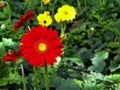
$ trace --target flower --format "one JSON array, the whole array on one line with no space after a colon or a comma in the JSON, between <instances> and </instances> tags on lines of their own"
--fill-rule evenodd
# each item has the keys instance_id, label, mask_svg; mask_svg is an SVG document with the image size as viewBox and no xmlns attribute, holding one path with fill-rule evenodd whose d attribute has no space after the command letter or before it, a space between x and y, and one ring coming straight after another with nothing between
<instances>
[{"instance_id":1,"label":"flower","mask_svg":"<svg viewBox=\"0 0 120 90\"><path fill-rule=\"evenodd\" d=\"M52 22L52 18L49 14L51 13L49 11L45 11L43 14L39 14L37 17L37 19L40 25L45 26L49 26Z\"/></svg>"},{"instance_id":2,"label":"flower","mask_svg":"<svg viewBox=\"0 0 120 90\"><path fill-rule=\"evenodd\" d=\"M61 6L63 7L58 8L57 12L54 16L55 20L59 23L61 21L69 21L75 19L76 13L77 15L75 8L72 6L66 5Z\"/></svg>"},{"instance_id":3,"label":"flower","mask_svg":"<svg viewBox=\"0 0 120 90\"><path fill-rule=\"evenodd\" d=\"M19 21L15 23L13 28L15 29L13 30L17 30L22 26L23 22L21 21Z\"/></svg>"},{"instance_id":4,"label":"flower","mask_svg":"<svg viewBox=\"0 0 120 90\"><path fill-rule=\"evenodd\" d=\"M21 15L20 18L20 20L15 23L13 27L15 29L13 30L18 30L23 24L25 21L30 20L33 18L34 18L35 14L36 13L32 10L28 10L30 11L27 11L25 15Z\"/></svg>"},{"instance_id":5,"label":"flower","mask_svg":"<svg viewBox=\"0 0 120 90\"><path fill-rule=\"evenodd\" d=\"M4 7L4 2L2 1L0 1L0 8Z\"/></svg>"},{"instance_id":6,"label":"flower","mask_svg":"<svg viewBox=\"0 0 120 90\"><path fill-rule=\"evenodd\" d=\"M20 18L20 22L25 22L26 20L26 15L21 15Z\"/></svg>"},{"instance_id":7,"label":"flower","mask_svg":"<svg viewBox=\"0 0 120 90\"><path fill-rule=\"evenodd\" d=\"M42 1L44 5L48 4L51 0L42 0Z\"/></svg>"},{"instance_id":8,"label":"flower","mask_svg":"<svg viewBox=\"0 0 120 90\"><path fill-rule=\"evenodd\" d=\"M36 13L32 10L28 10L30 11L27 11L25 15L27 21L28 20L34 18L35 14Z\"/></svg>"},{"instance_id":9,"label":"flower","mask_svg":"<svg viewBox=\"0 0 120 90\"><path fill-rule=\"evenodd\" d=\"M6 53L3 58L2 60L3 62L12 61L10 62L15 61L19 58L19 53L14 51L9 51L11 52Z\"/></svg>"},{"instance_id":10,"label":"flower","mask_svg":"<svg viewBox=\"0 0 120 90\"><path fill-rule=\"evenodd\" d=\"M56 63L56 58L57 56L61 56L62 52L63 44L61 44L61 39L62 38L58 37L58 32L56 30L52 30L52 28L47 29L45 25L44 27L40 25L38 26L33 26L31 30L28 30L26 34L23 34L23 36L21 40L20 51L23 56L28 62L28 63L32 64L32 65L37 67L41 65L42 65L44 68L45 64L49 63L47 64L52 65L55 61Z\"/></svg>"}]
</instances>

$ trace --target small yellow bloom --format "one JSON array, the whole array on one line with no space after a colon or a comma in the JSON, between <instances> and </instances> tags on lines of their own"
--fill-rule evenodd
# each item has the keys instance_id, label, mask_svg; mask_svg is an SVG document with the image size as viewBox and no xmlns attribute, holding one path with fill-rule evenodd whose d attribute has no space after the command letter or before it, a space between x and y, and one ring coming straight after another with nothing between
<instances>
[{"instance_id":1,"label":"small yellow bloom","mask_svg":"<svg viewBox=\"0 0 120 90\"><path fill-rule=\"evenodd\" d=\"M44 11L44 13L42 14L48 15L51 13L48 11Z\"/></svg>"},{"instance_id":2,"label":"small yellow bloom","mask_svg":"<svg viewBox=\"0 0 120 90\"><path fill-rule=\"evenodd\" d=\"M51 13L49 11L45 11L43 14L39 14L37 17L37 19L40 25L45 26L49 26L52 22L52 18L49 14Z\"/></svg>"},{"instance_id":3,"label":"small yellow bloom","mask_svg":"<svg viewBox=\"0 0 120 90\"><path fill-rule=\"evenodd\" d=\"M63 7L58 8L57 12L54 16L55 20L59 23L61 21L69 21L75 19L76 13L77 15L75 8L72 6L66 5L61 6Z\"/></svg>"},{"instance_id":4,"label":"small yellow bloom","mask_svg":"<svg viewBox=\"0 0 120 90\"><path fill-rule=\"evenodd\" d=\"M55 20L59 23L61 20L62 22L62 18L60 14L58 13L57 12L54 16Z\"/></svg>"},{"instance_id":5,"label":"small yellow bloom","mask_svg":"<svg viewBox=\"0 0 120 90\"><path fill-rule=\"evenodd\" d=\"M49 3L50 3L51 0L43 0L43 4L45 5Z\"/></svg>"}]
</instances>

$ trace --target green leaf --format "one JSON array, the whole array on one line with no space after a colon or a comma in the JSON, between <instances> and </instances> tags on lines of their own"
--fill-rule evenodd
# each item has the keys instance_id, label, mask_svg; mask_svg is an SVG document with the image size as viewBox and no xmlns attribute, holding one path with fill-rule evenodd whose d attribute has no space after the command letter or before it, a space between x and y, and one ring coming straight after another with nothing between
<instances>
[{"instance_id":1,"label":"green leaf","mask_svg":"<svg viewBox=\"0 0 120 90\"><path fill-rule=\"evenodd\" d=\"M63 83L64 79L61 78L57 76L51 76L50 79L50 86L53 87L57 87Z\"/></svg>"},{"instance_id":2,"label":"green leaf","mask_svg":"<svg viewBox=\"0 0 120 90\"><path fill-rule=\"evenodd\" d=\"M105 76L105 80L109 80L115 82L115 83L119 83L120 81L120 74L115 74L111 75L107 75Z\"/></svg>"},{"instance_id":3,"label":"green leaf","mask_svg":"<svg viewBox=\"0 0 120 90\"><path fill-rule=\"evenodd\" d=\"M3 11L5 15L5 16L9 14L8 11L9 13L8 7L4 7L3 10Z\"/></svg>"},{"instance_id":4,"label":"green leaf","mask_svg":"<svg viewBox=\"0 0 120 90\"><path fill-rule=\"evenodd\" d=\"M5 18L5 14L1 12L0 13L0 19L4 19Z\"/></svg>"},{"instance_id":5,"label":"green leaf","mask_svg":"<svg viewBox=\"0 0 120 90\"><path fill-rule=\"evenodd\" d=\"M120 69L120 64L119 66L120 60L120 55L116 55L118 56L115 56L113 60L110 61L110 65L109 68L111 72L113 72Z\"/></svg>"},{"instance_id":6,"label":"green leaf","mask_svg":"<svg viewBox=\"0 0 120 90\"><path fill-rule=\"evenodd\" d=\"M0 42L0 48L3 48L4 47L3 42Z\"/></svg>"},{"instance_id":7,"label":"green leaf","mask_svg":"<svg viewBox=\"0 0 120 90\"><path fill-rule=\"evenodd\" d=\"M77 84L81 89L82 87L82 81L81 80L73 79L73 82Z\"/></svg>"},{"instance_id":8,"label":"green leaf","mask_svg":"<svg viewBox=\"0 0 120 90\"><path fill-rule=\"evenodd\" d=\"M108 58L109 53L105 51L99 51L101 52L97 52L93 58L91 59L94 63L95 62L99 60L104 60Z\"/></svg>"},{"instance_id":9,"label":"green leaf","mask_svg":"<svg viewBox=\"0 0 120 90\"><path fill-rule=\"evenodd\" d=\"M55 89L57 90L80 90L79 86L74 83L72 79L68 79L64 81L60 86Z\"/></svg>"},{"instance_id":10,"label":"green leaf","mask_svg":"<svg viewBox=\"0 0 120 90\"><path fill-rule=\"evenodd\" d=\"M104 62L99 62L98 64L90 66L88 69L90 71L94 71L99 72L103 71L104 67L105 69L106 63Z\"/></svg>"},{"instance_id":11,"label":"green leaf","mask_svg":"<svg viewBox=\"0 0 120 90\"><path fill-rule=\"evenodd\" d=\"M88 4L92 5L94 7L100 7L100 0L88 0L88 2L87 0Z\"/></svg>"},{"instance_id":12,"label":"green leaf","mask_svg":"<svg viewBox=\"0 0 120 90\"><path fill-rule=\"evenodd\" d=\"M6 46L10 46L14 44L11 38L7 39L8 38L2 38L3 44Z\"/></svg>"},{"instance_id":13,"label":"green leaf","mask_svg":"<svg viewBox=\"0 0 120 90\"><path fill-rule=\"evenodd\" d=\"M80 56L83 61L84 63L86 59L87 60L93 57L94 55L92 51L93 50L88 49L83 47L83 48L80 49L78 53L79 53Z\"/></svg>"},{"instance_id":14,"label":"green leaf","mask_svg":"<svg viewBox=\"0 0 120 90\"><path fill-rule=\"evenodd\" d=\"M105 51L99 51L101 52L97 52L93 58L91 60L93 65L88 68L88 70L98 71L101 72L104 68L106 65L105 61L108 57L109 53Z\"/></svg>"},{"instance_id":15,"label":"green leaf","mask_svg":"<svg viewBox=\"0 0 120 90\"><path fill-rule=\"evenodd\" d=\"M1 43L0 41L0 58L2 58L5 52L5 48L2 41Z\"/></svg>"},{"instance_id":16,"label":"green leaf","mask_svg":"<svg viewBox=\"0 0 120 90\"><path fill-rule=\"evenodd\" d=\"M104 35L106 41L109 41L114 40L115 36L113 32L109 31L106 31Z\"/></svg>"},{"instance_id":17,"label":"green leaf","mask_svg":"<svg viewBox=\"0 0 120 90\"><path fill-rule=\"evenodd\" d=\"M120 65L116 66L118 67L112 67L112 66L109 68L111 72L113 72L120 69Z\"/></svg>"},{"instance_id":18,"label":"green leaf","mask_svg":"<svg viewBox=\"0 0 120 90\"><path fill-rule=\"evenodd\" d=\"M22 78L17 72L15 73L11 73L9 74L9 78L8 79L10 84L17 83L15 84L20 84L22 82Z\"/></svg>"},{"instance_id":19,"label":"green leaf","mask_svg":"<svg viewBox=\"0 0 120 90\"><path fill-rule=\"evenodd\" d=\"M3 86L7 85L8 81L6 78L2 78L1 80L0 78L0 86Z\"/></svg>"},{"instance_id":20,"label":"green leaf","mask_svg":"<svg viewBox=\"0 0 120 90\"><path fill-rule=\"evenodd\" d=\"M120 47L120 43L114 42L109 42L107 45L107 47L114 48Z\"/></svg>"},{"instance_id":21,"label":"green leaf","mask_svg":"<svg viewBox=\"0 0 120 90\"><path fill-rule=\"evenodd\" d=\"M104 78L104 77L101 73L91 72L89 76L92 78L93 77L96 79L103 80Z\"/></svg>"},{"instance_id":22,"label":"green leaf","mask_svg":"<svg viewBox=\"0 0 120 90\"><path fill-rule=\"evenodd\" d=\"M9 74L9 70L8 67L3 67L5 68L1 67L0 68L0 79L6 77L7 78Z\"/></svg>"},{"instance_id":23,"label":"green leaf","mask_svg":"<svg viewBox=\"0 0 120 90\"><path fill-rule=\"evenodd\" d=\"M65 57L63 58L65 61L70 60L79 64L83 65L83 63L82 59L81 59L78 57Z\"/></svg>"}]
</instances>

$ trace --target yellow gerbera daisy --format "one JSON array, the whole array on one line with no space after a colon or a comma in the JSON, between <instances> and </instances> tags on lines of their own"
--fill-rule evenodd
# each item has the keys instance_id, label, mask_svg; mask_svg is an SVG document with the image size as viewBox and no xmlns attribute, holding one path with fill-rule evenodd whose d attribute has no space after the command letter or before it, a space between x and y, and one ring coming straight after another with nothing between
<instances>
[{"instance_id":1,"label":"yellow gerbera daisy","mask_svg":"<svg viewBox=\"0 0 120 90\"><path fill-rule=\"evenodd\" d=\"M37 19L40 25L45 26L49 26L52 22L52 18L49 14L51 13L49 11L45 11L43 14L39 14L37 17Z\"/></svg>"},{"instance_id":2,"label":"yellow gerbera daisy","mask_svg":"<svg viewBox=\"0 0 120 90\"><path fill-rule=\"evenodd\" d=\"M42 1L44 5L48 4L51 0L42 0Z\"/></svg>"},{"instance_id":3,"label":"yellow gerbera daisy","mask_svg":"<svg viewBox=\"0 0 120 90\"><path fill-rule=\"evenodd\" d=\"M75 19L76 13L77 15L75 8L72 6L66 5L61 6L63 7L58 8L57 12L54 16L54 17L57 22L64 21L69 21Z\"/></svg>"},{"instance_id":4,"label":"yellow gerbera daisy","mask_svg":"<svg viewBox=\"0 0 120 90\"><path fill-rule=\"evenodd\" d=\"M61 20L62 22L62 18L60 14L58 13L57 12L54 16L55 20L59 23Z\"/></svg>"}]
</instances>

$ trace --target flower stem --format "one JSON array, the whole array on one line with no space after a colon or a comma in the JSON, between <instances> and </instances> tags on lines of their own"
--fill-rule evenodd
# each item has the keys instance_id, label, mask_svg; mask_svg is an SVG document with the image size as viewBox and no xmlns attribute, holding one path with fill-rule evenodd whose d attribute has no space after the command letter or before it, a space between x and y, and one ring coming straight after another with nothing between
<instances>
[{"instance_id":1,"label":"flower stem","mask_svg":"<svg viewBox=\"0 0 120 90\"><path fill-rule=\"evenodd\" d=\"M48 72L48 67L46 63L45 68L44 74L45 80L45 84L46 90L49 90L49 85Z\"/></svg>"},{"instance_id":2,"label":"flower stem","mask_svg":"<svg viewBox=\"0 0 120 90\"><path fill-rule=\"evenodd\" d=\"M61 29L61 33L60 37L63 38L64 38L65 31L66 27L66 25L67 24L63 23L63 27Z\"/></svg>"},{"instance_id":3,"label":"flower stem","mask_svg":"<svg viewBox=\"0 0 120 90\"><path fill-rule=\"evenodd\" d=\"M41 12L40 10L41 14L43 10L43 0L41 0L41 4L40 8Z\"/></svg>"},{"instance_id":4,"label":"flower stem","mask_svg":"<svg viewBox=\"0 0 120 90\"><path fill-rule=\"evenodd\" d=\"M54 17L54 2L56 1L53 1L52 6L52 17Z\"/></svg>"},{"instance_id":5,"label":"flower stem","mask_svg":"<svg viewBox=\"0 0 120 90\"><path fill-rule=\"evenodd\" d=\"M100 0L100 6L102 9L102 0Z\"/></svg>"},{"instance_id":6,"label":"flower stem","mask_svg":"<svg viewBox=\"0 0 120 90\"><path fill-rule=\"evenodd\" d=\"M77 4L79 9L81 8L81 5L80 0L77 0Z\"/></svg>"},{"instance_id":7,"label":"flower stem","mask_svg":"<svg viewBox=\"0 0 120 90\"><path fill-rule=\"evenodd\" d=\"M103 2L103 6L105 6L106 2L106 0L101 1Z\"/></svg>"},{"instance_id":8,"label":"flower stem","mask_svg":"<svg viewBox=\"0 0 120 90\"><path fill-rule=\"evenodd\" d=\"M35 86L36 90L39 90L39 82L37 76L36 68L34 67L33 66L35 80Z\"/></svg>"},{"instance_id":9,"label":"flower stem","mask_svg":"<svg viewBox=\"0 0 120 90\"><path fill-rule=\"evenodd\" d=\"M21 64L22 77L23 83L23 90L27 90L26 85L26 81L24 71L23 65Z\"/></svg>"},{"instance_id":10,"label":"flower stem","mask_svg":"<svg viewBox=\"0 0 120 90\"><path fill-rule=\"evenodd\" d=\"M86 10L87 8L87 2L88 1L84 0L85 8Z\"/></svg>"},{"instance_id":11,"label":"flower stem","mask_svg":"<svg viewBox=\"0 0 120 90\"><path fill-rule=\"evenodd\" d=\"M5 2L7 5L9 15L8 16L9 23L11 24L11 12L9 3L6 1Z\"/></svg>"},{"instance_id":12,"label":"flower stem","mask_svg":"<svg viewBox=\"0 0 120 90\"><path fill-rule=\"evenodd\" d=\"M29 24L27 28L30 30L32 29L30 27Z\"/></svg>"}]
</instances>

